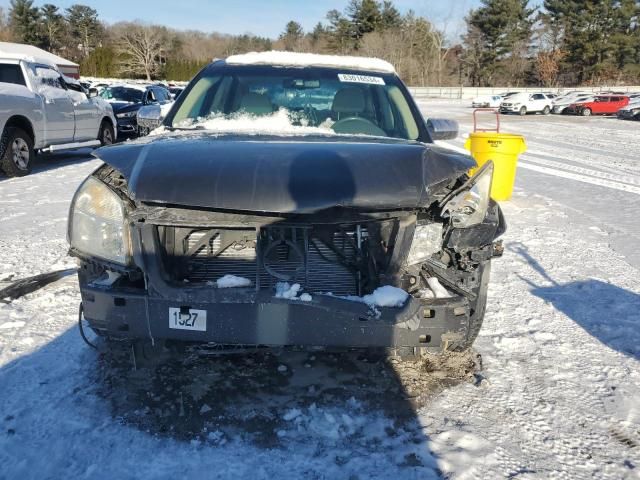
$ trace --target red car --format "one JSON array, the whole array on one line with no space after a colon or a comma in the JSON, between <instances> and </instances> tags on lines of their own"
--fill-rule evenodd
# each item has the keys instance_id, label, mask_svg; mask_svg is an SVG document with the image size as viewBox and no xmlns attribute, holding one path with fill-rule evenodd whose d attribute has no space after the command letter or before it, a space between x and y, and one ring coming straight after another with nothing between
<instances>
[{"instance_id":1,"label":"red car","mask_svg":"<svg viewBox=\"0 0 640 480\"><path fill-rule=\"evenodd\" d=\"M624 107L629 104L629 99L627 96L617 95L598 95L591 101L572 104L562 113L567 113L586 116L594 114L601 114L605 115L610 114L616 114L619 109Z\"/></svg>"}]
</instances>

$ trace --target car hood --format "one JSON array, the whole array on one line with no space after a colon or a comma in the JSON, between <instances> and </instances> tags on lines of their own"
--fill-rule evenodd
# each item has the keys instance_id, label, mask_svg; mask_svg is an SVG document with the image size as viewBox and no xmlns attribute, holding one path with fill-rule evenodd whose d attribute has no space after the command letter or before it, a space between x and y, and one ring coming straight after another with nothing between
<instances>
[{"instance_id":1,"label":"car hood","mask_svg":"<svg viewBox=\"0 0 640 480\"><path fill-rule=\"evenodd\" d=\"M121 113L129 111L135 111L142 107L142 103L120 102L109 102L112 108L115 113Z\"/></svg>"},{"instance_id":2,"label":"car hood","mask_svg":"<svg viewBox=\"0 0 640 480\"><path fill-rule=\"evenodd\" d=\"M127 180L130 196L137 202L255 212L310 213L334 207L343 207L374 210L413 208L429 205L434 188L459 176L476 165L471 157L429 144L371 137L327 136L294 136L290 137L219 135L209 133L148 137L132 142L98 149L94 155L123 174Z\"/></svg>"}]
</instances>

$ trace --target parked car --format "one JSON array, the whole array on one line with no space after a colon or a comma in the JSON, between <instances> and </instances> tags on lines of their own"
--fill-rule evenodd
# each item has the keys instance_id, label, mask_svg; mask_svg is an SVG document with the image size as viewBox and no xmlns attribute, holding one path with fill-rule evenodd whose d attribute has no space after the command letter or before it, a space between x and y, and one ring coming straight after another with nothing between
<instances>
[{"instance_id":1,"label":"parked car","mask_svg":"<svg viewBox=\"0 0 640 480\"><path fill-rule=\"evenodd\" d=\"M497 95L503 98L503 100L523 92L517 91L512 91L508 92L505 92Z\"/></svg>"},{"instance_id":2,"label":"parked car","mask_svg":"<svg viewBox=\"0 0 640 480\"><path fill-rule=\"evenodd\" d=\"M502 101L502 97L498 95L486 95L477 97L472 100L472 108L498 108Z\"/></svg>"},{"instance_id":3,"label":"parked car","mask_svg":"<svg viewBox=\"0 0 640 480\"><path fill-rule=\"evenodd\" d=\"M636 100L630 103L626 106L619 109L617 113L617 117L621 119L631 120L640 120L640 99L636 99Z\"/></svg>"},{"instance_id":4,"label":"parked car","mask_svg":"<svg viewBox=\"0 0 640 480\"><path fill-rule=\"evenodd\" d=\"M592 100L573 103L566 108L565 113L569 113L577 115L588 116L593 114L608 115L616 114L620 108L622 108L629 104L629 99L627 96L611 95L597 95Z\"/></svg>"},{"instance_id":5,"label":"parked car","mask_svg":"<svg viewBox=\"0 0 640 480\"><path fill-rule=\"evenodd\" d=\"M169 89L169 91L173 100L176 100L181 93L183 92L184 88L182 87L170 86Z\"/></svg>"},{"instance_id":6,"label":"parked car","mask_svg":"<svg viewBox=\"0 0 640 480\"><path fill-rule=\"evenodd\" d=\"M456 122L424 118L391 64L377 59L270 52L233 56L206 66L190 83L162 123L163 133L97 150L96 156L104 162L78 189L70 209L68 236L72 254L80 259L79 279L84 319L100 335L132 341L136 352L153 352L167 341L214 342L221 345L305 346L378 348L391 347L404 354L469 349L476 337L484 317L491 260L503 251L496 239L506 228L499 205L489 198L493 164L488 161L471 179L466 172L477 164L471 157L433 144L433 140L456 137ZM144 108L157 113L158 105Z\"/></svg>"},{"instance_id":7,"label":"parked car","mask_svg":"<svg viewBox=\"0 0 640 480\"><path fill-rule=\"evenodd\" d=\"M592 101L594 98L593 94L589 93L585 93L583 94L574 94L555 99L553 103L553 107L552 112L555 114L559 114L568 113L564 111L571 105L575 103L585 102Z\"/></svg>"},{"instance_id":8,"label":"parked car","mask_svg":"<svg viewBox=\"0 0 640 480\"><path fill-rule=\"evenodd\" d=\"M68 84L56 66L43 59L6 54L1 54L0 60L0 168L7 176L21 176L29 173L36 152L65 150L109 144L116 140L115 125L116 121L110 105L96 98L89 98L79 84Z\"/></svg>"},{"instance_id":9,"label":"parked car","mask_svg":"<svg viewBox=\"0 0 640 480\"><path fill-rule=\"evenodd\" d=\"M136 116L139 109L144 106L153 104L164 105L172 102L169 91L165 88L157 85L145 86L133 84L119 84L106 87L101 93L100 96L111 103L117 120L118 135L122 138L128 138L137 137L139 134Z\"/></svg>"},{"instance_id":10,"label":"parked car","mask_svg":"<svg viewBox=\"0 0 640 480\"><path fill-rule=\"evenodd\" d=\"M519 94L511 96L501 103L499 111L502 113L517 113L520 115L525 115L528 113L535 113L539 112L546 115L550 113L552 108L553 103L552 99L543 93L519 93Z\"/></svg>"}]
</instances>

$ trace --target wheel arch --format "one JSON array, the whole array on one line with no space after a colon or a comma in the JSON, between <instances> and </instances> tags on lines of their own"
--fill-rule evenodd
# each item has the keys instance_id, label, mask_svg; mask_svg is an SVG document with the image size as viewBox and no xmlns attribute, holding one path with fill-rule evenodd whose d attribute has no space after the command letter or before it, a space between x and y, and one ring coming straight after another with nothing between
<instances>
[{"instance_id":1,"label":"wheel arch","mask_svg":"<svg viewBox=\"0 0 640 480\"><path fill-rule=\"evenodd\" d=\"M3 136L7 128L14 127L20 128L30 135L35 144L36 140L35 131L33 127L32 122L26 117L22 115L12 115L7 121L4 126L2 134Z\"/></svg>"},{"instance_id":2,"label":"wheel arch","mask_svg":"<svg viewBox=\"0 0 640 480\"><path fill-rule=\"evenodd\" d=\"M3 143L2 139L3 139L8 129L13 127L22 129L28 134L29 134L35 146L36 142L35 131L31 122L28 118L22 115L12 115L6 122L2 130L0 137L0 158L4 154L3 147L2 148Z\"/></svg>"}]
</instances>

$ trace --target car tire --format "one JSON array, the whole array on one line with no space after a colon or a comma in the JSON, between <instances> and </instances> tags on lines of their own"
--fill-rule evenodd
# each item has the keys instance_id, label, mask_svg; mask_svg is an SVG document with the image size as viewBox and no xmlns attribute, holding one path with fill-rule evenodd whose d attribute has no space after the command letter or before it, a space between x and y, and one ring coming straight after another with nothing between
<instances>
[{"instance_id":1,"label":"car tire","mask_svg":"<svg viewBox=\"0 0 640 480\"><path fill-rule=\"evenodd\" d=\"M585 108L581 110L581 115L584 116L591 116L592 112L591 109L587 108Z\"/></svg>"},{"instance_id":2,"label":"car tire","mask_svg":"<svg viewBox=\"0 0 640 480\"><path fill-rule=\"evenodd\" d=\"M524 106L520 108L519 113L520 116L525 116L527 114L527 110Z\"/></svg>"},{"instance_id":3,"label":"car tire","mask_svg":"<svg viewBox=\"0 0 640 480\"><path fill-rule=\"evenodd\" d=\"M114 130L110 122L106 120L103 120L100 127L97 140L98 139L102 146L113 144L115 137Z\"/></svg>"},{"instance_id":4,"label":"car tire","mask_svg":"<svg viewBox=\"0 0 640 480\"><path fill-rule=\"evenodd\" d=\"M542 112L544 116L545 115L549 115L551 111L551 110L549 106L545 106Z\"/></svg>"},{"instance_id":5,"label":"car tire","mask_svg":"<svg viewBox=\"0 0 640 480\"><path fill-rule=\"evenodd\" d=\"M20 128L16 127L7 127L0 141L0 169L9 177L16 177L28 175L31 172L32 162L35 155L33 139L29 134Z\"/></svg>"}]
</instances>

